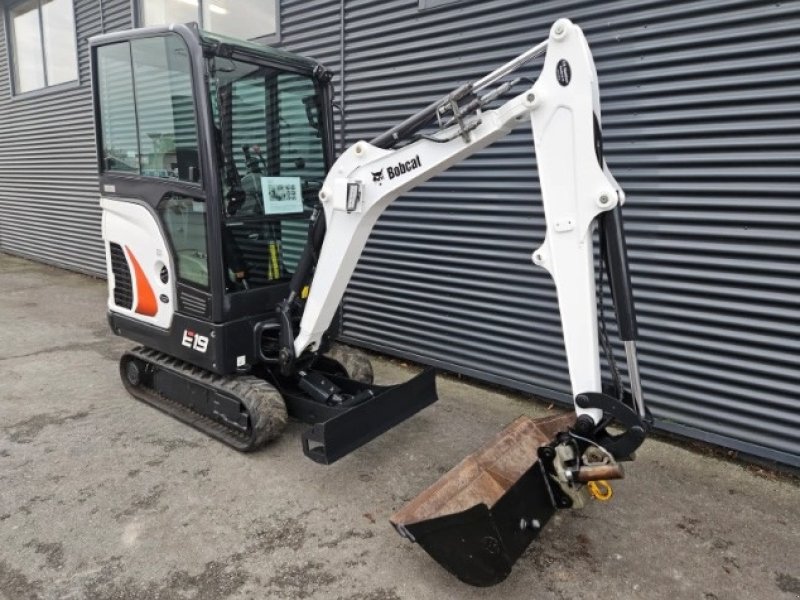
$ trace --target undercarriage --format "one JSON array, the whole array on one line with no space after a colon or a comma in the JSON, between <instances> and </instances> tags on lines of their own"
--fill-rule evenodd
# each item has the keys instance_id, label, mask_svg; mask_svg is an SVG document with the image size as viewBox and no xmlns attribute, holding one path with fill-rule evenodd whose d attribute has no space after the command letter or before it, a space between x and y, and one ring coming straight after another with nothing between
<instances>
[{"instance_id":1,"label":"undercarriage","mask_svg":"<svg viewBox=\"0 0 800 600\"><path fill-rule=\"evenodd\" d=\"M286 377L264 368L242 375L218 375L160 352L140 346L125 353L120 361L120 373L123 384L131 395L241 452L256 451L281 434L290 417L312 426L301 435L304 454L316 462L329 465L436 401L434 370L428 369L403 384L388 386L372 385L372 367L364 352L336 344L328 355L320 355L295 377Z\"/></svg>"}]
</instances>

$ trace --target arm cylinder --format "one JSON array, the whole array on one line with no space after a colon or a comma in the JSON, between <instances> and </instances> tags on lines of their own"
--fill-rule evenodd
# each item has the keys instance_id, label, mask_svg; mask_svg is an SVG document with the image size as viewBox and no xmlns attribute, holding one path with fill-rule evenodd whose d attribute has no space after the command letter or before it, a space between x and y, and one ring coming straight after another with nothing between
<instances>
[{"instance_id":1,"label":"arm cylinder","mask_svg":"<svg viewBox=\"0 0 800 600\"><path fill-rule=\"evenodd\" d=\"M473 83L464 84L443 98L438 100L409 117L401 123L373 139L370 143L379 148L388 149L393 147L399 140L407 138L432 122L435 118L440 107L448 104L453 100L459 101L468 94L480 91L493 84L505 76L515 71L544 52L548 45L548 40L544 40L484 77Z\"/></svg>"},{"instance_id":2,"label":"arm cylinder","mask_svg":"<svg viewBox=\"0 0 800 600\"><path fill-rule=\"evenodd\" d=\"M440 99L435 102L422 109L399 124L386 131L373 139L370 143L379 148L388 149L394 146L399 140L404 138L428 125L436 117L436 113L443 100Z\"/></svg>"},{"instance_id":3,"label":"arm cylinder","mask_svg":"<svg viewBox=\"0 0 800 600\"><path fill-rule=\"evenodd\" d=\"M402 122L373 139L370 143L378 148L387 149L391 148L399 141L407 138L425 127L435 119L440 106L447 105L453 100L459 101L472 91L472 84L466 84L457 88L447 96L436 101L412 115Z\"/></svg>"}]
</instances>

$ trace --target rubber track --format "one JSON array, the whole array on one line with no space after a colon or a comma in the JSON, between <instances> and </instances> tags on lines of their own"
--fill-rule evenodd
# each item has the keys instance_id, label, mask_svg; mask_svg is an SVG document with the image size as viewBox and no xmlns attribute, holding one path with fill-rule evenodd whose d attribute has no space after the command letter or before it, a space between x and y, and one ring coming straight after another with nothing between
<instances>
[{"instance_id":1,"label":"rubber track","mask_svg":"<svg viewBox=\"0 0 800 600\"><path fill-rule=\"evenodd\" d=\"M259 449L269 441L278 437L286 426L288 419L285 403L277 389L262 379L247 375L231 377L217 375L160 352L140 346L126 352L120 360L120 373L123 384L129 393L137 399L156 408L241 452L250 452ZM225 395L234 397L243 404L249 415L250 431L246 433L228 426L223 422L200 413L175 400L169 398L155 390L141 386L132 386L124 374L125 357L132 357L144 362L156 369L170 371L201 387L218 391Z\"/></svg>"}]
</instances>

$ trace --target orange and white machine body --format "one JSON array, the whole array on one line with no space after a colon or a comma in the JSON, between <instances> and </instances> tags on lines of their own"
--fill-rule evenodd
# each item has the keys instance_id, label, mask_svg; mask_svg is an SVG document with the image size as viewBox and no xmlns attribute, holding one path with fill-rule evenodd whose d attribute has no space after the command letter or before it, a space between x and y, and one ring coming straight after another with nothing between
<instances>
[{"instance_id":1,"label":"orange and white machine body","mask_svg":"<svg viewBox=\"0 0 800 600\"><path fill-rule=\"evenodd\" d=\"M173 319L176 295L174 277L164 277L161 273L174 273L172 258L158 220L147 205L134 199L129 200L117 198L101 197L102 217L102 234L105 245L108 283L108 309L164 329L169 329ZM129 269L131 301L129 309L115 300L115 291L126 287L127 282L117 280L127 277L125 273L116 272L114 266L120 262L112 259L112 252L120 252L114 246L115 243L123 253Z\"/></svg>"}]
</instances>

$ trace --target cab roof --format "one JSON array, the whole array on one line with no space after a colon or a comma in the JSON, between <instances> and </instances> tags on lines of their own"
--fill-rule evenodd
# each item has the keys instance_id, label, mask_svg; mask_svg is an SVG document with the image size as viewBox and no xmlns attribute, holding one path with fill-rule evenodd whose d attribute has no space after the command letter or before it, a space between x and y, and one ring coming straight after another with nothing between
<instances>
[{"instance_id":1,"label":"cab roof","mask_svg":"<svg viewBox=\"0 0 800 600\"><path fill-rule=\"evenodd\" d=\"M217 54L224 55L230 53L278 63L294 65L299 68L307 69L313 72L318 69L325 69L322 65L313 59L284 50L249 41L245 41L199 29L195 24L195 26L202 44L206 47L211 47Z\"/></svg>"},{"instance_id":2,"label":"cab roof","mask_svg":"<svg viewBox=\"0 0 800 600\"><path fill-rule=\"evenodd\" d=\"M301 55L253 42L241 40L199 29L198 23L186 23L133 29L109 33L91 37L88 41L92 47L136 39L160 36L171 33L179 34L190 47L190 51L200 51L230 58L240 58L292 70L322 78L328 72L321 63Z\"/></svg>"}]
</instances>

